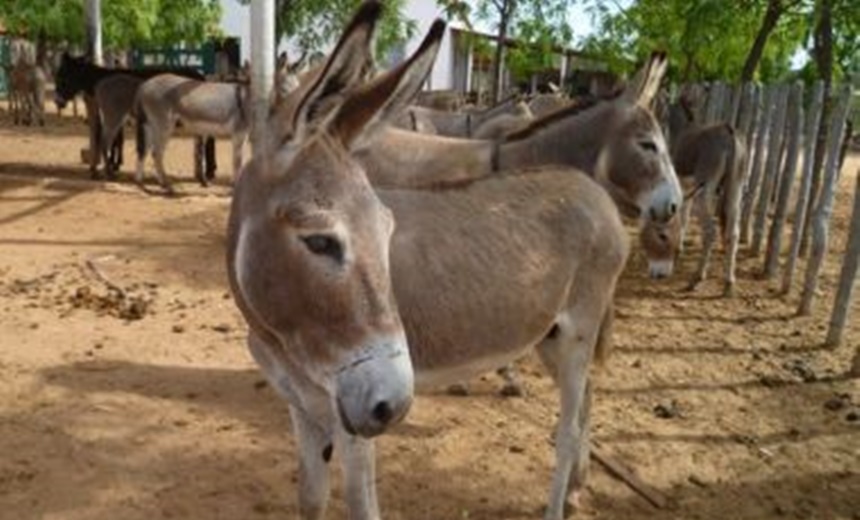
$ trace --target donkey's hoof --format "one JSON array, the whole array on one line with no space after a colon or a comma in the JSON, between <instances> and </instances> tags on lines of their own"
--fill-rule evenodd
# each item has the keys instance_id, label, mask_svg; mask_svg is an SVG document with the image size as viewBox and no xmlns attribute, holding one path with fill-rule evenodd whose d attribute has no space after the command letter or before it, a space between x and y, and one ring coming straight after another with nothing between
<instances>
[{"instance_id":1,"label":"donkey's hoof","mask_svg":"<svg viewBox=\"0 0 860 520\"><path fill-rule=\"evenodd\" d=\"M467 396L470 394L468 385L461 383L450 385L447 389L447 394L453 396Z\"/></svg>"},{"instance_id":2,"label":"donkey's hoof","mask_svg":"<svg viewBox=\"0 0 860 520\"><path fill-rule=\"evenodd\" d=\"M516 384L510 383L504 385L499 392L501 396L506 397L524 397L524 391L520 384Z\"/></svg>"}]
</instances>

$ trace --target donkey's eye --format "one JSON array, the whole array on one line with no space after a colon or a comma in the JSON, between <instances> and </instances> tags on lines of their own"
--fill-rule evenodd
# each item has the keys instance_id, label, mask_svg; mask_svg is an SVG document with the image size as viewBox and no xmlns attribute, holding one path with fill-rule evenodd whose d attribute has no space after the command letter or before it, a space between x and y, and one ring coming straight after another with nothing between
<instances>
[{"instance_id":1,"label":"donkey's eye","mask_svg":"<svg viewBox=\"0 0 860 520\"><path fill-rule=\"evenodd\" d=\"M658 235L659 240L664 243L668 243L669 239L668 235L664 232L660 232Z\"/></svg>"},{"instance_id":2,"label":"donkey's eye","mask_svg":"<svg viewBox=\"0 0 860 520\"><path fill-rule=\"evenodd\" d=\"M315 234L302 237L302 240L309 251L317 255L326 256L331 258L339 263L343 262L343 248L339 240L333 236L322 234Z\"/></svg>"},{"instance_id":3,"label":"donkey's eye","mask_svg":"<svg viewBox=\"0 0 860 520\"><path fill-rule=\"evenodd\" d=\"M642 149L653 153L657 153L657 147L654 141L647 140L643 140L638 142L638 144Z\"/></svg>"}]
</instances>

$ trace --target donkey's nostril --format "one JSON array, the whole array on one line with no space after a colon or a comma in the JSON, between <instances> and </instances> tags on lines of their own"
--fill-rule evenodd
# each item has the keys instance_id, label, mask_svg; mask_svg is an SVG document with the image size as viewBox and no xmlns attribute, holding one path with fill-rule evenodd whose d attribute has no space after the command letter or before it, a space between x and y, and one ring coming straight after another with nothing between
<instances>
[{"instance_id":1,"label":"donkey's nostril","mask_svg":"<svg viewBox=\"0 0 860 520\"><path fill-rule=\"evenodd\" d=\"M387 401L382 401L377 403L372 412L373 416L379 423L384 425L391 421L394 415L394 411L390 405Z\"/></svg>"},{"instance_id":2,"label":"donkey's nostril","mask_svg":"<svg viewBox=\"0 0 860 520\"><path fill-rule=\"evenodd\" d=\"M674 216L676 214L677 210L677 204L675 203L671 203L669 209L669 214L670 216Z\"/></svg>"}]
</instances>

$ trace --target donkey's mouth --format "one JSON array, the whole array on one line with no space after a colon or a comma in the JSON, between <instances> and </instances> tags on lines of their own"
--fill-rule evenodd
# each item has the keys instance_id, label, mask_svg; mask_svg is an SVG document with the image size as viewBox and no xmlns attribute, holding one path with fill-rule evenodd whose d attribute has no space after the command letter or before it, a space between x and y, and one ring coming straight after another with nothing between
<instances>
[{"instance_id":1,"label":"donkey's mouth","mask_svg":"<svg viewBox=\"0 0 860 520\"><path fill-rule=\"evenodd\" d=\"M351 423L344 409L340 399L337 399L337 406L338 414L346 432L353 436L358 434L356 430Z\"/></svg>"}]
</instances>

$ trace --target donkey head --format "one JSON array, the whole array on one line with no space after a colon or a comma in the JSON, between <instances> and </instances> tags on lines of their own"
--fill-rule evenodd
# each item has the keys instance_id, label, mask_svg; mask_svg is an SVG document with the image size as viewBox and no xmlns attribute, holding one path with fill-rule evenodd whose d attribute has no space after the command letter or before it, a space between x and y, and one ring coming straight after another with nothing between
<instances>
[{"instance_id":1,"label":"donkey head","mask_svg":"<svg viewBox=\"0 0 860 520\"><path fill-rule=\"evenodd\" d=\"M596 170L596 177L608 185L616 200L623 200L629 207L627 213L637 214L644 223L650 220L666 222L679 211L682 203L682 193L660 125L652 110L652 105L666 69L666 58L664 53L655 53L615 103L616 109L625 111L613 129L612 136L601 151Z\"/></svg>"},{"instance_id":2,"label":"donkey head","mask_svg":"<svg viewBox=\"0 0 860 520\"><path fill-rule=\"evenodd\" d=\"M276 127L281 139L269 144L270 149L252 160L236 185L231 213L230 271L233 289L242 312L252 329L279 353L279 367L294 382L307 382L292 390L299 394L315 393L307 401L325 402L327 409L309 412L337 419L347 432L369 437L380 433L406 415L413 397L413 375L407 342L393 294L389 268L389 248L394 226L392 214L380 201L352 154L365 146L417 92L431 68L445 25L438 21L423 45L407 63L372 82L362 86L364 61L381 8L379 2L364 3L313 83L290 94L293 110L286 112L292 120Z\"/></svg>"},{"instance_id":3,"label":"donkey head","mask_svg":"<svg viewBox=\"0 0 860 520\"><path fill-rule=\"evenodd\" d=\"M648 262L649 277L656 279L668 278L673 272L675 259L679 253L682 239L680 213L673 218L665 222L650 220L646 221L640 232L640 241Z\"/></svg>"},{"instance_id":4,"label":"donkey head","mask_svg":"<svg viewBox=\"0 0 860 520\"><path fill-rule=\"evenodd\" d=\"M60 110L80 92L83 78L84 70L87 65L86 57L73 57L68 52L64 52L61 56L60 64L55 76L55 103Z\"/></svg>"}]
</instances>

